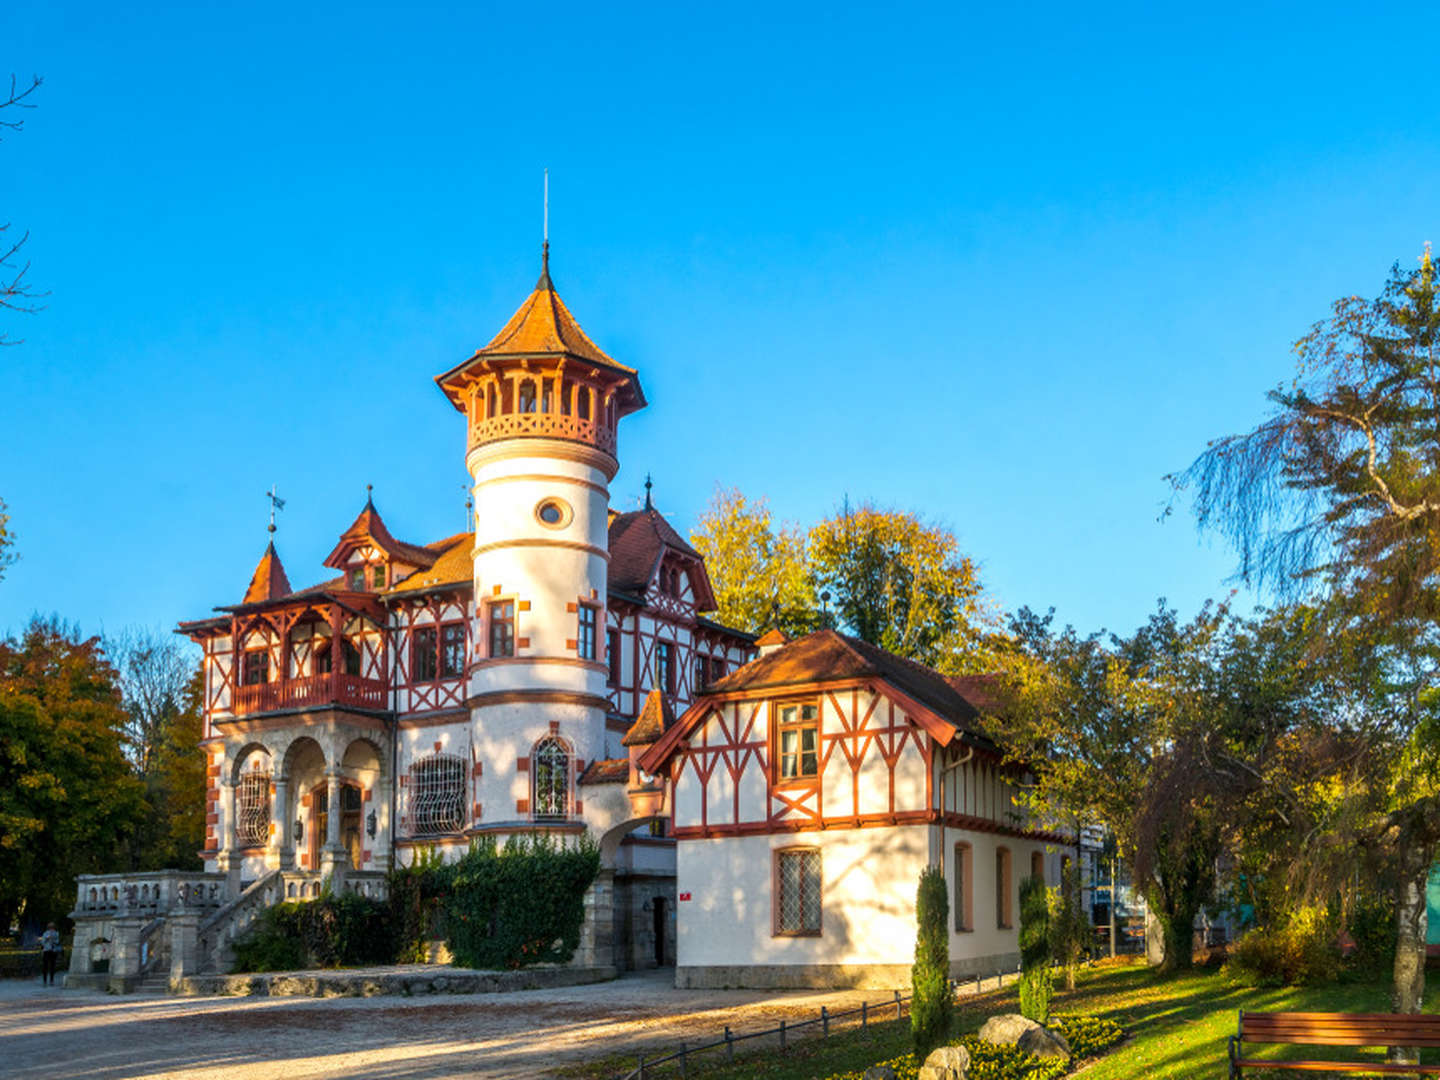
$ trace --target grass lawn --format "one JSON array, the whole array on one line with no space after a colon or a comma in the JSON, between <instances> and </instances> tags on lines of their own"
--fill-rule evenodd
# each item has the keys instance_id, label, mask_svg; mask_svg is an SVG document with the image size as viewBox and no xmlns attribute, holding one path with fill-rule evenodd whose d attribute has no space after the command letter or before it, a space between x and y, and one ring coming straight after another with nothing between
<instances>
[{"instance_id":1,"label":"grass lawn","mask_svg":"<svg viewBox=\"0 0 1440 1080\"><path fill-rule=\"evenodd\" d=\"M1216 971L1202 970L1170 978L1158 978L1140 963L1098 967L1083 973L1076 992L1057 991L1052 1007L1056 1013L1100 1016L1116 1020L1129 1034L1129 1039L1076 1074L1084 1080L1223 1080L1227 1075L1227 1037L1235 1031L1238 1010L1363 1012L1388 1010L1389 983L1335 985L1310 988L1253 989L1232 984ZM769 1080L819 1080L841 1070L856 1069L905 1053L910 1048L908 1015L904 1021L872 1025L867 1032L852 1031L824 1040L797 1040L783 1058L773 1046L741 1056L729 1067L714 1054L690 1060L689 1076L698 1080L740 1080L751 1077ZM1003 992L959 999L961 1024L964 1031L975 1031L990 1014L1018 1011L1013 987ZM611 1080L636 1066L634 1056L597 1061L566 1070L562 1075L590 1080ZM1379 1051L1315 1047L1285 1056L1380 1060ZM1273 1072L1273 1078L1301 1075L1291 1072Z\"/></svg>"}]
</instances>

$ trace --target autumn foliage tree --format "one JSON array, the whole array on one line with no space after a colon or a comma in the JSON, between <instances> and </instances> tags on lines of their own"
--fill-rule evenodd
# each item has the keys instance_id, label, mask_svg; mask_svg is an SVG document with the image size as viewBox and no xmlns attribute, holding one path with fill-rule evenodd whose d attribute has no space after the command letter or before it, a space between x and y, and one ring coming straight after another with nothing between
<instances>
[{"instance_id":1,"label":"autumn foliage tree","mask_svg":"<svg viewBox=\"0 0 1440 1080\"><path fill-rule=\"evenodd\" d=\"M1407 748L1393 759L1397 766L1387 827L1402 866L1397 898L1398 943L1394 973L1394 1009L1419 1012L1423 995L1427 877L1440 843L1440 771L1434 759L1435 629L1440 610L1440 303L1433 260L1428 246L1416 271L1394 267L1383 291L1376 299L1344 298L1296 344L1299 366L1293 382L1269 392L1273 413L1251 431L1214 440L1187 470L1171 477L1178 492L1191 498L1200 527L1218 531L1236 546L1243 578L1282 594L1320 597L1352 635L1388 655L1386 663L1403 684L1408 707L1391 708L1388 741Z\"/></svg>"}]
</instances>

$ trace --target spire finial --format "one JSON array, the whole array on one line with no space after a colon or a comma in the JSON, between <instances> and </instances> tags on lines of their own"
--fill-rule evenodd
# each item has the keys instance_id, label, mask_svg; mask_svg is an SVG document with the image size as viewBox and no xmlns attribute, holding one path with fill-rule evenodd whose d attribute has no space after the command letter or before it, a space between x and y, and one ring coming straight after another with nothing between
<instances>
[{"instance_id":1,"label":"spire finial","mask_svg":"<svg viewBox=\"0 0 1440 1080\"><path fill-rule=\"evenodd\" d=\"M368 483L366 484L367 497L367 507L373 508L373 485Z\"/></svg>"},{"instance_id":2,"label":"spire finial","mask_svg":"<svg viewBox=\"0 0 1440 1080\"><path fill-rule=\"evenodd\" d=\"M652 481L651 476L648 472L644 486L646 491L645 502L645 509L648 511L653 509L652 496L651 497Z\"/></svg>"},{"instance_id":3,"label":"spire finial","mask_svg":"<svg viewBox=\"0 0 1440 1080\"><path fill-rule=\"evenodd\" d=\"M272 536L276 531L276 511L284 509L285 501L278 497L278 484L272 484L272 488L266 493L270 503L268 531Z\"/></svg>"},{"instance_id":4,"label":"spire finial","mask_svg":"<svg viewBox=\"0 0 1440 1080\"><path fill-rule=\"evenodd\" d=\"M543 215L542 238L542 271L537 286L537 290L543 289L548 290L553 288L550 281L548 269L549 250L548 229L548 167L543 173Z\"/></svg>"}]
</instances>

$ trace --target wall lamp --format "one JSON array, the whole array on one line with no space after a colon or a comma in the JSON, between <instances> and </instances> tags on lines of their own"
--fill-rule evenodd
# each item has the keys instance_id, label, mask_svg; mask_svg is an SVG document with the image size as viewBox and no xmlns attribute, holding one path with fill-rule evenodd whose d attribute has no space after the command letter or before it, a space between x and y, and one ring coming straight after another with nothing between
<instances>
[{"instance_id":1,"label":"wall lamp","mask_svg":"<svg viewBox=\"0 0 1440 1080\"><path fill-rule=\"evenodd\" d=\"M293 832L294 841L298 844L303 844L304 830L302 821L298 817L294 823Z\"/></svg>"},{"instance_id":2,"label":"wall lamp","mask_svg":"<svg viewBox=\"0 0 1440 1080\"><path fill-rule=\"evenodd\" d=\"M376 812L372 809L369 813L366 820L366 830L369 838L374 839L377 831L377 823Z\"/></svg>"}]
</instances>

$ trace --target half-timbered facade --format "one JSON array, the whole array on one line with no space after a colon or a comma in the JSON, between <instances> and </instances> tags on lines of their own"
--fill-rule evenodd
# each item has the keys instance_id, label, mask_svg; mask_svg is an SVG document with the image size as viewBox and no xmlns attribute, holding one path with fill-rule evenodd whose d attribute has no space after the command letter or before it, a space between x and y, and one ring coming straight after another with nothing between
<instances>
[{"instance_id":1,"label":"half-timbered facade","mask_svg":"<svg viewBox=\"0 0 1440 1080\"><path fill-rule=\"evenodd\" d=\"M1032 828L1015 796L1024 776L1005 763L974 723L988 703L983 680L950 678L827 629L786 645L761 644L764 655L737 672L713 682L672 727L637 754L638 770L664 777L672 792L680 915L677 982L686 986L902 985L907 982L915 941L914 897L919 874L928 864L943 866L950 888L952 974L1009 970L1017 959L1018 883L1027 874L1057 880L1064 838Z\"/></svg>"}]
</instances>

